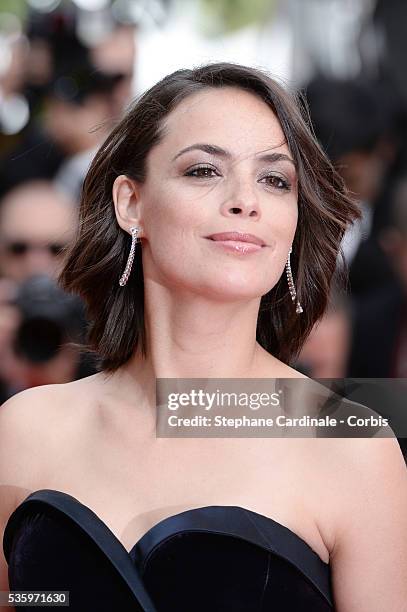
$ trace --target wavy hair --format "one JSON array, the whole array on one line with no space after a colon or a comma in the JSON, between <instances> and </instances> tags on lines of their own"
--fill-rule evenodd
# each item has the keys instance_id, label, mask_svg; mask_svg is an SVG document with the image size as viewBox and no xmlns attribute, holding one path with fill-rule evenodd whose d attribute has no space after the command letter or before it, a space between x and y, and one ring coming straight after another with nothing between
<instances>
[{"instance_id":1,"label":"wavy hair","mask_svg":"<svg viewBox=\"0 0 407 612\"><path fill-rule=\"evenodd\" d=\"M269 352L286 363L296 358L313 325L323 314L327 305L332 278L336 269L341 240L348 225L360 216L359 208L347 192L342 180L314 137L304 100L299 95L288 91L266 73L260 70L231 63L216 63L189 69L179 70L165 77L137 99L103 143L93 160L84 182L79 212L79 223L76 239L68 250L59 281L64 290L80 295L85 302L88 320L87 343L82 350L97 355L101 369L112 373L129 360L137 348L146 356L146 332L144 318L144 288L141 252L137 249L129 281L124 288L119 286L118 280L125 266L131 238L117 223L112 196L113 182L122 173L141 183L146 180L146 158L153 147L159 143L163 135L163 120L183 100L192 94L208 88L237 87L261 98L278 117L289 149L297 166L298 178L298 222L293 244L291 263L298 297L305 311L296 315L284 274L270 291L261 298L257 324L257 341Z\"/></svg>"}]
</instances>

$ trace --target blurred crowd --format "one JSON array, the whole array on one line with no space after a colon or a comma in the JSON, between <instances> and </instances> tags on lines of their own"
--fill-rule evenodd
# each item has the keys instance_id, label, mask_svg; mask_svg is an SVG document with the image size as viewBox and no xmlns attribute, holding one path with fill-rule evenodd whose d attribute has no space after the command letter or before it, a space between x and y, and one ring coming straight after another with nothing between
<instances>
[{"instance_id":1,"label":"blurred crowd","mask_svg":"<svg viewBox=\"0 0 407 612\"><path fill-rule=\"evenodd\" d=\"M75 233L82 182L95 151L132 98L138 34L137 23L115 19L114 12L108 12L108 27L88 29L88 40L78 34L78 12L73 3L66 2L50 12L28 10L22 31L0 20L0 96L0 402L22 389L37 385L72 380L96 372L96 363L77 349L86 333L86 314L79 298L64 294L56 282L65 251ZM323 70L323 64L316 65L311 77L300 85L306 96L315 134L359 203L363 217L347 231L342 244L343 256L338 257L338 279L342 270L350 271L346 290L334 283L329 306L323 318L316 324L294 367L315 378L407 378L407 96L403 72L397 69L407 50L400 24L407 25L407 11L403 3L388 1L401 7L397 19L387 15L384 2L377 2L373 18L388 36L382 40L381 59L373 66L362 63L357 74L343 78Z\"/></svg>"},{"instance_id":2,"label":"blurred crowd","mask_svg":"<svg viewBox=\"0 0 407 612\"><path fill-rule=\"evenodd\" d=\"M66 4L57 10L47 12L29 11L22 31L3 21L3 43L6 29L8 60L0 75L0 401L25 388L48 383L66 382L95 372L95 363L81 353L76 345L85 340L86 316L79 298L65 295L56 282L66 248L75 236L78 204L83 180L93 155L130 100L134 60L134 25L115 21L111 15L89 46L78 33L78 12L73 5Z\"/></svg>"}]
</instances>

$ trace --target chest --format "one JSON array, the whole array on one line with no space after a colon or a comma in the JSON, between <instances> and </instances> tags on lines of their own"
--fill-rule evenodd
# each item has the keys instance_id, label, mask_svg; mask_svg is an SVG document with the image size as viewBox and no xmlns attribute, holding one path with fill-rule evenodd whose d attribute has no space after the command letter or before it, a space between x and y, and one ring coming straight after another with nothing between
<instances>
[{"instance_id":1,"label":"chest","mask_svg":"<svg viewBox=\"0 0 407 612\"><path fill-rule=\"evenodd\" d=\"M150 529L163 519L186 510L206 506L239 506L272 518L302 537L324 561L329 561L329 548L321 530L321 517L317 506L316 481L311 468L307 471L301 451L301 445L297 440L225 439L155 439L128 447L114 445L110 436L105 443L79 444L74 453L61 453L52 471L37 488L52 488L69 493L93 510L106 524L128 550Z\"/></svg>"}]
</instances>

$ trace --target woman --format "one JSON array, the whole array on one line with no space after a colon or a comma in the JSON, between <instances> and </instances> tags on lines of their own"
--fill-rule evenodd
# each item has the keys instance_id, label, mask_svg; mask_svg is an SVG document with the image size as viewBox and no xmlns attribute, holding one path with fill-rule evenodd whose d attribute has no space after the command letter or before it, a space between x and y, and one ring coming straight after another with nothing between
<instances>
[{"instance_id":1,"label":"woman","mask_svg":"<svg viewBox=\"0 0 407 612\"><path fill-rule=\"evenodd\" d=\"M401 611L407 602L406 471L396 439L206 438L156 438L155 378L305 378L289 365L324 309L343 231L358 213L337 175L315 141L292 96L259 70L223 63L170 74L141 97L104 143L94 160L84 183L78 237L69 254L60 280L65 288L82 296L89 307L89 346L101 356L101 372L66 385L51 385L22 392L4 404L1 413L1 517L6 528L3 541L11 589L69 590L72 610L242 611L279 610L358 612Z\"/></svg>"}]
</instances>

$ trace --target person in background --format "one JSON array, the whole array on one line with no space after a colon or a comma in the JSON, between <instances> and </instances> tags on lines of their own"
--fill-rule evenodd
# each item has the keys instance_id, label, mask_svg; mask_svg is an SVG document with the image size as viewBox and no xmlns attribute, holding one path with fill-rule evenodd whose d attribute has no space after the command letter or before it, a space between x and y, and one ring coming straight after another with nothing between
<instances>
[{"instance_id":1,"label":"person in background","mask_svg":"<svg viewBox=\"0 0 407 612\"><path fill-rule=\"evenodd\" d=\"M89 370L83 371L84 361L80 359L78 343L82 340L84 328L84 313L80 298L68 295L57 286L55 280L45 275L36 275L19 284L13 296L9 296L9 301L0 308L0 313L8 307L9 316L13 316L14 325L8 339L1 347L0 377L3 381L3 395L7 398L24 389L46 384L69 382L94 372Z\"/></svg>"},{"instance_id":2,"label":"person in background","mask_svg":"<svg viewBox=\"0 0 407 612\"><path fill-rule=\"evenodd\" d=\"M390 209L390 224L381 230L379 237L380 245L388 257L396 280L376 293L354 300L354 316L352 336L347 376L365 378L392 378L403 379L407 378L407 175L399 179L394 188L393 197ZM402 452L407 464L407 438L398 438ZM400 399L397 395L392 406L396 406ZM405 409L405 404L399 408Z\"/></svg>"},{"instance_id":3,"label":"person in background","mask_svg":"<svg viewBox=\"0 0 407 612\"><path fill-rule=\"evenodd\" d=\"M128 24L115 23L111 31L89 50L91 64L95 66L97 70L106 75L122 75L120 82L113 92L112 103L114 107L114 113L122 111L130 101L132 93L136 47L136 41L135 26Z\"/></svg>"},{"instance_id":4,"label":"person in background","mask_svg":"<svg viewBox=\"0 0 407 612\"><path fill-rule=\"evenodd\" d=\"M351 226L345 234L342 244L345 264L349 271L349 284L352 296L365 294L392 282L393 278L392 270L385 254L379 244L376 219L379 213L378 206L387 206L389 202L381 197L386 188L387 177L396 155L397 143L394 133L394 126L397 104L390 95L379 86L361 79L345 80L318 76L307 85L306 94L312 121L317 138L343 178L349 190L353 193L359 204L363 216ZM338 258L338 267L344 263Z\"/></svg>"},{"instance_id":5,"label":"person in background","mask_svg":"<svg viewBox=\"0 0 407 612\"><path fill-rule=\"evenodd\" d=\"M79 200L83 180L94 155L101 142L105 139L123 110L124 98L128 81L127 75L115 73L106 73L96 70L90 63L76 68L68 75L62 74L56 78L49 90L47 98L44 125L48 134L66 156L55 176L56 183L69 194L72 199Z\"/></svg>"},{"instance_id":6,"label":"person in background","mask_svg":"<svg viewBox=\"0 0 407 612\"><path fill-rule=\"evenodd\" d=\"M71 328L75 340L80 339L86 323L80 303L74 304L73 311L67 309L63 296L52 288L63 264L63 252L74 236L77 224L77 205L49 181L30 181L11 190L0 202L0 398L6 399L16 392L29 387L55 382L66 382L94 372L90 359L78 356L78 351L62 345L68 341ZM36 306L35 316L31 310Z\"/></svg>"},{"instance_id":7,"label":"person in background","mask_svg":"<svg viewBox=\"0 0 407 612\"><path fill-rule=\"evenodd\" d=\"M36 274L45 274L56 278L59 272L62 260L61 255L63 250L73 238L76 227L77 208L75 203L49 181L30 181L19 186L10 191L0 202L0 276L19 283Z\"/></svg>"},{"instance_id":8,"label":"person in background","mask_svg":"<svg viewBox=\"0 0 407 612\"><path fill-rule=\"evenodd\" d=\"M78 198L83 178L96 148L107 135L115 121L130 97L134 50L133 29L113 23L112 30L90 48L78 36L77 13L72 6L65 6L48 14L33 14L27 23L23 60L16 61L10 67L8 81L12 82L17 94L24 99L28 109L27 122L11 135L4 133L0 120L0 197L20 183L39 178L51 180L58 176L58 181L74 199ZM0 101L2 85L0 81Z\"/></svg>"},{"instance_id":9,"label":"person in background","mask_svg":"<svg viewBox=\"0 0 407 612\"><path fill-rule=\"evenodd\" d=\"M334 290L331 294L327 309L322 318L315 324L300 353L296 366L303 373L314 378L342 378L346 376L351 338L351 302L345 293Z\"/></svg>"},{"instance_id":10,"label":"person in background","mask_svg":"<svg viewBox=\"0 0 407 612\"><path fill-rule=\"evenodd\" d=\"M379 238L381 246L389 259L397 281L383 288L376 293L357 300L355 304L355 320L348 371L348 376L363 377L382 377L407 378L407 176L401 178L395 187L391 211L391 225L381 231Z\"/></svg>"}]
</instances>

